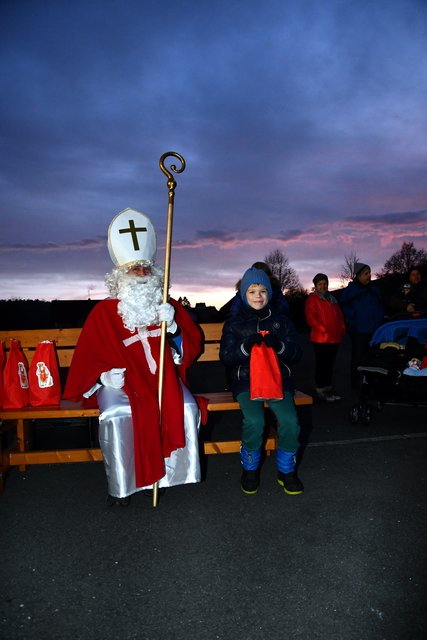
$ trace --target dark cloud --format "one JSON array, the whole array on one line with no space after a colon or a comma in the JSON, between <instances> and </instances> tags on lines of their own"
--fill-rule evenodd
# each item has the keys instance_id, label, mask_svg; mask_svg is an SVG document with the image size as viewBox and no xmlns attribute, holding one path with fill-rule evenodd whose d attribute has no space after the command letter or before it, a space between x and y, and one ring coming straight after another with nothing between
<instances>
[{"instance_id":1,"label":"dark cloud","mask_svg":"<svg viewBox=\"0 0 427 640\"><path fill-rule=\"evenodd\" d=\"M30 253L43 254L55 252L74 251L85 251L93 249L105 248L107 241L107 236L97 239L84 239L78 242L70 243L56 243L50 242L42 244L23 244L19 243L13 244L0 244L0 253L16 252L21 253Z\"/></svg>"},{"instance_id":2,"label":"dark cloud","mask_svg":"<svg viewBox=\"0 0 427 640\"><path fill-rule=\"evenodd\" d=\"M349 216L344 219L348 222L353 222L357 224L361 224L366 223L377 226L383 225L400 226L417 226L420 224L425 226L427 223L427 210L421 210L423 211L400 212L393 213L375 214L375 216L363 215L357 216Z\"/></svg>"}]
</instances>

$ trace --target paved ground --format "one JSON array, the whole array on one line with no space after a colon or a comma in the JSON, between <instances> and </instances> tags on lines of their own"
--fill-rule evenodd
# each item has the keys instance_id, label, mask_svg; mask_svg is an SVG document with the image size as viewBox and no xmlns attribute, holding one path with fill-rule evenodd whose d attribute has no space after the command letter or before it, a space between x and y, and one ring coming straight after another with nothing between
<instances>
[{"instance_id":1,"label":"paved ground","mask_svg":"<svg viewBox=\"0 0 427 640\"><path fill-rule=\"evenodd\" d=\"M11 639L62 639L217 640L420 640L427 637L426 453L427 437L426 409L387 406L374 416L370 426L350 425L347 412L353 401L347 383L348 348L344 344L337 367L337 389L346 397L340 405L314 405L313 410L300 413L306 445L299 473L307 488L303 496L287 497L275 482L274 457L265 460L260 491L256 496L246 497L239 489L239 460L236 454L208 457L204 483L167 490L155 510L146 496L136 495L128 509L105 508L105 478L101 464L59 465L33 467L23 474L12 470L0 504L1 578L0 637ZM299 387L310 392L312 359L311 347L306 344L304 360L295 372ZM215 423L215 433L238 428L238 414Z\"/></svg>"}]
</instances>

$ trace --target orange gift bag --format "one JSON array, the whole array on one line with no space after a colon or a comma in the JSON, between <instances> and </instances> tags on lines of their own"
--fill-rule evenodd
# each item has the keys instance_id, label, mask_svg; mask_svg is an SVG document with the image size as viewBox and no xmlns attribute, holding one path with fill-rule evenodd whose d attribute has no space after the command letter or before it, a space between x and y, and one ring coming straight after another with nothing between
<instances>
[{"instance_id":1,"label":"orange gift bag","mask_svg":"<svg viewBox=\"0 0 427 640\"><path fill-rule=\"evenodd\" d=\"M31 406L44 406L59 405L61 397L61 385L57 358L54 341L43 341L38 344L29 369L29 381L30 389L29 394Z\"/></svg>"},{"instance_id":2,"label":"orange gift bag","mask_svg":"<svg viewBox=\"0 0 427 640\"><path fill-rule=\"evenodd\" d=\"M21 348L20 343L16 340L10 339L10 349L6 364L4 369L3 376L4 393L3 406L6 409L21 408L29 405L28 362Z\"/></svg>"},{"instance_id":3,"label":"orange gift bag","mask_svg":"<svg viewBox=\"0 0 427 640\"><path fill-rule=\"evenodd\" d=\"M250 358L250 396L251 400L279 400L283 398L282 378L278 358L276 353L272 348L267 347L265 343L261 343L260 345L256 345L252 348Z\"/></svg>"}]
</instances>

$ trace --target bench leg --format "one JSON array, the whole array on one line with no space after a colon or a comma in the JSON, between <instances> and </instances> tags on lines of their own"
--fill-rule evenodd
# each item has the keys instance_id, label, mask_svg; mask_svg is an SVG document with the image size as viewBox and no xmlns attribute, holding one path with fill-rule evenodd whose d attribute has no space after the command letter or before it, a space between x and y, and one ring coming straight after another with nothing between
<instances>
[{"instance_id":1,"label":"bench leg","mask_svg":"<svg viewBox=\"0 0 427 640\"><path fill-rule=\"evenodd\" d=\"M18 451L23 452L31 450L32 446L32 435L31 422L30 420L18 419L17 422L17 429ZM19 465L19 470L23 472L27 469L27 465Z\"/></svg>"},{"instance_id":2,"label":"bench leg","mask_svg":"<svg viewBox=\"0 0 427 640\"><path fill-rule=\"evenodd\" d=\"M7 473L10 468L9 459L6 451L3 451L3 448L1 438L1 433L0 435L0 496L4 492L5 482Z\"/></svg>"},{"instance_id":3,"label":"bench leg","mask_svg":"<svg viewBox=\"0 0 427 640\"><path fill-rule=\"evenodd\" d=\"M10 449L16 446L15 438L16 428L16 421L8 421L4 423L0 423L0 495L4 492L6 477L10 467ZM14 431L14 442L6 445L5 443L7 431Z\"/></svg>"}]
</instances>

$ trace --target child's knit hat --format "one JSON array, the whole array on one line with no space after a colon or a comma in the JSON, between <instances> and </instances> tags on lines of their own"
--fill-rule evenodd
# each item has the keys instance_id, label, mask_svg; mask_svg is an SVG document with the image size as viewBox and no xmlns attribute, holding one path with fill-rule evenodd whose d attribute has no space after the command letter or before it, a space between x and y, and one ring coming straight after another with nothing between
<instances>
[{"instance_id":1,"label":"child's knit hat","mask_svg":"<svg viewBox=\"0 0 427 640\"><path fill-rule=\"evenodd\" d=\"M247 290L250 286L254 284L258 284L263 285L267 289L268 295L268 299L270 302L272 295L272 289L269 277L263 270L250 267L244 274L241 281L240 286L240 294L243 301L247 304L246 294Z\"/></svg>"}]
</instances>

